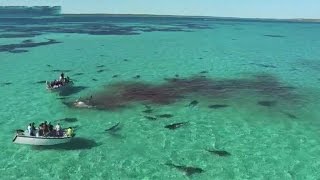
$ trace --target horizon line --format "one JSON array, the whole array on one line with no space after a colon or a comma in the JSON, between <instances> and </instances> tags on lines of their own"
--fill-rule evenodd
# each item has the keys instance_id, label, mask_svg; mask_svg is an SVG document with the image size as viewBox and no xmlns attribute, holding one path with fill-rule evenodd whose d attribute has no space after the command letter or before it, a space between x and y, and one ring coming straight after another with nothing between
<instances>
[{"instance_id":1,"label":"horizon line","mask_svg":"<svg viewBox=\"0 0 320 180\"><path fill-rule=\"evenodd\" d=\"M132 14L128 13L119 14L101 13L61 13L61 15L97 15L116 16L149 16L168 17L181 17L200 18L213 18L220 19L218 18L225 19L235 19L262 20L282 20L305 21L311 21L320 22L320 19L316 18L266 18L256 17L258 18L252 17L243 17L225 16L216 16L198 15L178 15L160 14L140 14L136 13Z\"/></svg>"},{"instance_id":2,"label":"horizon line","mask_svg":"<svg viewBox=\"0 0 320 180\"><path fill-rule=\"evenodd\" d=\"M266 17L255 17L235 16L229 16L201 15L195 15L189 14L191 15L183 14L145 14L137 12L135 13L129 13L131 12L125 13L118 13L112 14L114 13L96 12L98 13L92 12L77 13L71 12L64 12L63 10L63 6L59 5L31 5L0 5L0 9L2 7L48 7L52 8L59 7L61 11L60 12L59 14L64 15L118 15L125 16L123 15L143 16L156 16L185 17L189 17L210 18L216 18L237 19L251 19L272 20L284 20L313 21L319 22L320 21L320 17L305 17L307 18L299 17Z\"/></svg>"},{"instance_id":3,"label":"horizon line","mask_svg":"<svg viewBox=\"0 0 320 180\"><path fill-rule=\"evenodd\" d=\"M288 18L290 17L285 18L269 17L250 17L230 16L224 16L204 15L196 15L176 14L153 14L133 13L121 13L117 14L109 13L103 13L99 12L97 13L93 12L83 13L67 13L69 12L64 13L61 5L50 5L44 6L38 5L40 6L35 6L15 5L17 6L11 5L8 6L4 5L0 5L0 7L48 7L52 8L59 7L61 8L61 13L60 11L59 15L108 15L129 16L152 16L171 17L183 17L202 18L213 18L232 19L243 19L254 20L252 19L259 20L276 20L295 21L302 21L319 22L320 18L310 18L296 17Z\"/></svg>"}]
</instances>

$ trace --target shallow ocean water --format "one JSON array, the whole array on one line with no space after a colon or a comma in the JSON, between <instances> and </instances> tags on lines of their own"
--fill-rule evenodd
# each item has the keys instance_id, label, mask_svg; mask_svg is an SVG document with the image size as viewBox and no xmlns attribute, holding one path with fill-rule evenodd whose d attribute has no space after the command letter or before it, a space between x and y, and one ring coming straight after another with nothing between
<instances>
[{"instance_id":1,"label":"shallow ocean water","mask_svg":"<svg viewBox=\"0 0 320 180\"><path fill-rule=\"evenodd\" d=\"M320 46L319 24L303 23L244 21L237 20L231 21L185 18L110 18L92 17L88 19L80 17L53 21L48 23L33 20L25 21L0 19L1 34L14 31L41 32L41 35L25 38L0 38L0 90L1 97L0 114L1 135L0 172L2 179L142 179L316 179L320 177L318 170L320 166L318 161L320 149L319 135L320 125L319 118L319 88L320 52L316 49ZM76 122L61 121L63 127L76 126L76 137L71 144L49 147L35 147L13 144L14 129L25 129L30 122L40 123L45 120L55 123L64 118L77 118ZM77 109L68 107L62 102L73 101L80 97L88 97L106 89L117 88L116 84L131 92L134 100L125 101L125 107L121 108L99 110L95 109ZM158 103L147 97L137 98L137 93L125 87L127 82L134 85L147 84L153 87L160 93L170 84L182 97L173 97L170 102ZM76 88L65 94L51 93L46 90L44 84L36 82L57 79L61 71L74 79ZM62 43L21 48L29 52L14 53L6 51L3 45L18 44L27 39L37 42L45 42L52 39ZM165 163L203 168L203 173L196 173L190 176ZM223 157L206 151L208 149L225 150L232 155ZM120 121L120 130L114 134L103 131ZM189 123L174 130L168 129L164 126L179 122ZM118 27L101 36L97 31L116 24ZM155 117L162 114L172 114L172 118L158 118L154 121L148 120L145 116ZM115 94L109 93L108 97L122 98L121 89L115 89ZM154 110L151 114L144 113L146 103ZM52 27L53 30L34 29L40 26ZM177 82L168 82L168 78L174 78L179 75ZM210 105L227 105L220 108L209 108ZM189 106L190 101L198 100L196 106ZM93 34L88 34L85 29L96 29ZM187 84L179 83L181 79L193 82ZM174 29L158 30L167 27L182 28ZM58 28L62 23L66 29L62 30ZM125 31L130 27L136 30Z\"/></svg>"}]
</instances>

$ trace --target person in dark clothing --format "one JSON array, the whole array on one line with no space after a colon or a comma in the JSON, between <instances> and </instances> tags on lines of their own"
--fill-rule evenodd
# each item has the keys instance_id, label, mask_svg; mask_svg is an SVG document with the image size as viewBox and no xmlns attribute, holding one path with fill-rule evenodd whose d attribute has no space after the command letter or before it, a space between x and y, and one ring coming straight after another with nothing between
<instances>
[{"instance_id":1,"label":"person in dark clothing","mask_svg":"<svg viewBox=\"0 0 320 180\"><path fill-rule=\"evenodd\" d=\"M51 122L49 122L48 127L50 132L53 131L53 124L52 126Z\"/></svg>"},{"instance_id":2,"label":"person in dark clothing","mask_svg":"<svg viewBox=\"0 0 320 180\"><path fill-rule=\"evenodd\" d=\"M31 136L35 136L36 128L35 127L35 123L33 123L35 122L31 123Z\"/></svg>"},{"instance_id":3,"label":"person in dark clothing","mask_svg":"<svg viewBox=\"0 0 320 180\"><path fill-rule=\"evenodd\" d=\"M56 84L56 80L55 80L51 82L50 85L52 87Z\"/></svg>"},{"instance_id":4,"label":"person in dark clothing","mask_svg":"<svg viewBox=\"0 0 320 180\"><path fill-rule=\"evenodd\" d=\"M43 123L41 123L38 128L38 130L39 136L43 136Z\"/></svg>"},{"instance_id":5,"label":"person in dark clothing","mask_svg":"<svg viewBox=\"0 0 320 180\"><path fill-rule=\"evenodd\" d=\"M54 132L53 131L53 126L50 121L48 125L47 124L48 131L47 136L53 136Z\"/></svg>"},{"instance_id":6,"label":"person in dark clothing","mask_svg":"<svg viewBox=\"0 0 320 180\"><path fill-rule=\"evenodd\" d=\"M59 79L60 82L64 81L65 77L64 78L64 73L62 72Z\"/></svg>"},{"instance_id":7,"label":"person in dark clothing","mask_svg":"<svg viewBox=\"0 0 320 180\"><path fill-rule=\"evenodd\" d=\"M49 132L49 128L46 120L43 124L43 133L45 137Z\"/></svg>"}]
</instances>

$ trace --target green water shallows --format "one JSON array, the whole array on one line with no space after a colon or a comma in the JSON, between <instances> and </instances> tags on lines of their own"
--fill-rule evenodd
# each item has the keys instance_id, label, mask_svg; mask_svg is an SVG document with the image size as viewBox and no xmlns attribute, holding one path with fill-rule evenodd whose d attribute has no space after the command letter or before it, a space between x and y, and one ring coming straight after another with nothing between
<instances>
[{"instance_id":1,"label":"green water shallows","mask_svg":"<svg viewBox=\"0 0 320 180\"><path fill-rule=\"evenodd\" d=\"M190 32L144 32L138 35L96 35L57 33L48 33L32 38L1 39L0 45L18 43L22 40L31 39L38 41L54 39L63 43L27 48L29 52L21 53L0 52L0 92L1 96L0 115L1 134L0 173L2 179L94 179L189 179L185 174L164 164L171 162L177 165L200 167L205 171L189 177L195 179L318 179L320 165L318 161L320 150L319 137L319 87L320 53L317 49L320 45L319 24L290 23L209 21L210 29L194 29ZM172 78L177 74L184 78L192 77L202 71L208 71L207 78L221 82L228 80L236 83L238 79L249 79L257 75L268 75L277 80L276 85L292 87L293 97L279 98L277 94L262 94L253 90L236 91L221 97L214 95L210 98L196 94L187 94L184 98L167 105L150 104L155 111L151 114L142 113L145 108L142 102L131 103L129 107L113 111L86 110L67 108L57 94L47 92L43 85L35 82L57 78L60 74L51 70L72 70L66 74L75 79L76 86L81 86L80 92L70 95L71 99L92 94L115 82L131 81L142 82L160 85L166 82L163 78ZM67 117L79 119L75 122L61 122L64 127L77 126L77 138L72 146L44 147L34 147L12 144L11 140L15 129L24 128L30 122L52 121ZM220 157L205 151L214 147L232 153L227 157ZM118 134L109 134L103 131L120 121L121 129ZM173 114L172 118L149 121L143 116L154 116L161 114ZM163 127L176 122L190 122L174 131ZM258 101L276 101L275 105L270 107L259 105ZM185 106L195 99L200 103L193 107ZM208 108L209 105L229 105L224 108ZM133 79L136 75L140 75L140 79ZM122 26L126 26L126 22L122 22ZM77 73L84 75L72 76Z\"/></svg>"}]
</instances>

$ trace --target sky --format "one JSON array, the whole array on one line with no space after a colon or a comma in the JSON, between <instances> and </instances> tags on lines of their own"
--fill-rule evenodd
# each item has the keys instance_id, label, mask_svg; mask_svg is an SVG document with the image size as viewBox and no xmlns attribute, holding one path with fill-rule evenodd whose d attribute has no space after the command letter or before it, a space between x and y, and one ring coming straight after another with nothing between
<instances>
[{"instance_id":1,"label":"sky","mask_svg":"<svg viewBox=\"0 0 320 180\"><path fill-rule=\"evenodd\" d=\"M41 6L46 5L50 6L57 5L62 6L62 13L89 14L93 13L116 14L146 14L169 15L181 15L204 16L234 17L251 18L276 18L280 19L295 18L303 18L320 19L320 0L0 0L0 6L36 6L34 5Z\"/></svg>"}]
</instances>

